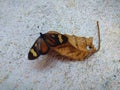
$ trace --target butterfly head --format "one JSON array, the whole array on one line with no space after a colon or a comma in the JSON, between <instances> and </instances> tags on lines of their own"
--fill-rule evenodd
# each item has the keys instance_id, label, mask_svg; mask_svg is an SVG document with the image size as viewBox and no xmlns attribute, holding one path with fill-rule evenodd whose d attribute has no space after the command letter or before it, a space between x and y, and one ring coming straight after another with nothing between
<instances>
[{"instance_id":1,"label":"butterfly head","mask_svg":"<svg viewBox=\"0 0 120 90\"><path fill-rule=\"evenodd\" d=\"M40 33L40 37L43 38L44 36L44 34Z\"/></svg>"}]
</instances>

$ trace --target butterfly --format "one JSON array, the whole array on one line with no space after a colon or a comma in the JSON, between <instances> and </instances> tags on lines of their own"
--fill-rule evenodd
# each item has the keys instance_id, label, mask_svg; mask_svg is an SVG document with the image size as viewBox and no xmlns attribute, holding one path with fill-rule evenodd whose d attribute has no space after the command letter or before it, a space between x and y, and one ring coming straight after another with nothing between
<instances>
[{"instance_id":1,"label":"butterfly","mask_svg":"<svg viewBox=\"0 0 120 90\"><path fill-rule=\"evenodd\" d=\"M50 49L50 47L55 47L59 45L61 45L67 42L68 40L68 39L65 35L58 33L46 33L44 34L40 33L40 35L35 42L31 48L28 54L28 58L29 60L33 60L37 58L41 55L44 55L48 53Z\"/></svg>"}]
</instances>

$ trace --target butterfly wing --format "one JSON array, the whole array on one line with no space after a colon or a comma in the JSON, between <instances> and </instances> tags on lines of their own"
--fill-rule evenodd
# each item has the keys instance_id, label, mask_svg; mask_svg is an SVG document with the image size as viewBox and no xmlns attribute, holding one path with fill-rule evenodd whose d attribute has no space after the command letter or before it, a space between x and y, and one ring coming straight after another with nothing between
<instances>
[{"instance_id":1,"label":"butterfly wing","mask_svg":"<svg viewBox=\"0 0 120 90\"><path fill-rule=\"evenodd\" d=\"M44 38L39 37L35 42L31 48L28 54L28 58L29 60L33 60L37 58L41 55L46 55L44 54L48 53L49 49L48 45L46 43L43 39Z\"/></svg>"},{"instance_id":2,"label":"butterfly wing","mask_svg":"<svg viewBox=\"0 0 120 90\"><path fill-rule=\"evenodd\" d=\"M49 46L54 47L62 44L67 42L68 40L69 39L65 36L61 34L54 34L46 33L45 35L44 33L44 38L46 42L46 44L47 42Z\"/></svg>"}]
</instances>

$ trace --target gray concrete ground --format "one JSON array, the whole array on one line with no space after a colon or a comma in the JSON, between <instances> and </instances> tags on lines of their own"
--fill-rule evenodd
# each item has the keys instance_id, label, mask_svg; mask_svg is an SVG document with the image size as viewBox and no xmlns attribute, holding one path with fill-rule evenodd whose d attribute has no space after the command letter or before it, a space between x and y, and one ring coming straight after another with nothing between
<instances>
[{"instance_id":1,"label":"gray concrete ground","mask_svg":"<svg viewBox=\"0 0 120 90\"><path fill-rule=\"evenodd\" d=\"M120 90L120 31L120 0L0 0L0 90ZM40 32L44 33L50 30L54 30L63 33L70 34L74 34L78 36L87 36L85 37L94 36L94 43L97 48L97 32L96 21L98 20L100 24L101 34L101 47L100 51L84 61L79 61L73 62L66 59L62 60L62 57L57 58L55 55L47 55L41 56L36 60L30 62L27 58L28 52L30 48L36 39L39 35L39 31ZM30 34L34 34L31 37Z\"/></svg>"}]
</instances>

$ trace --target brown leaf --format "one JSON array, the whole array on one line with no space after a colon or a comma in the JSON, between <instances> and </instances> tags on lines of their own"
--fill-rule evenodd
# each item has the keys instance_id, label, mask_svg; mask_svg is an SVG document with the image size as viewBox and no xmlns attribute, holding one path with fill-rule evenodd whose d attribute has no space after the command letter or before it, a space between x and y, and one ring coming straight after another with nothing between
<instances>
[{"instance_id":1,"label":"brown leaf","mask_svg":"<svg viewBox=\"0 0 120 90\"><path fill-rule=\"evenodd\" d=\"M71 36L67 36L68 38L68 43L62 45L52 48L53 50L62 55L74 60L83 60L89 56L89 55L93 54L96 50L93 45L92 48L89 50L87 50L87 43L83 41L87 41L86 40L90 42L90 43L88 43L89 46L93 44L90 44L92 42L90 40L92 39L88 38L89 39L80 37L73 36L75 37Z\"/></svg>"},{"instance_id":2,"label":"brown leaf","mask_svg":"<svg viewBox=\"0 0 120 90\"><path fill-rule=\"evenodd\" d=\"M100 49L100 35L98 22L97 21L98 31L99 45L98 49L95 48L93 44L93 37L85 38L87 37L80 37L73 35L63 34L68 38L68 42L64 44L54 47L51 47L51 50L52 48L55 52L59 53L59 54L74 60L85 60L83 59L87 58L96 52ZM55 31L49 31L48 33L61 34Z\"/></svg>"}]
</instances>

